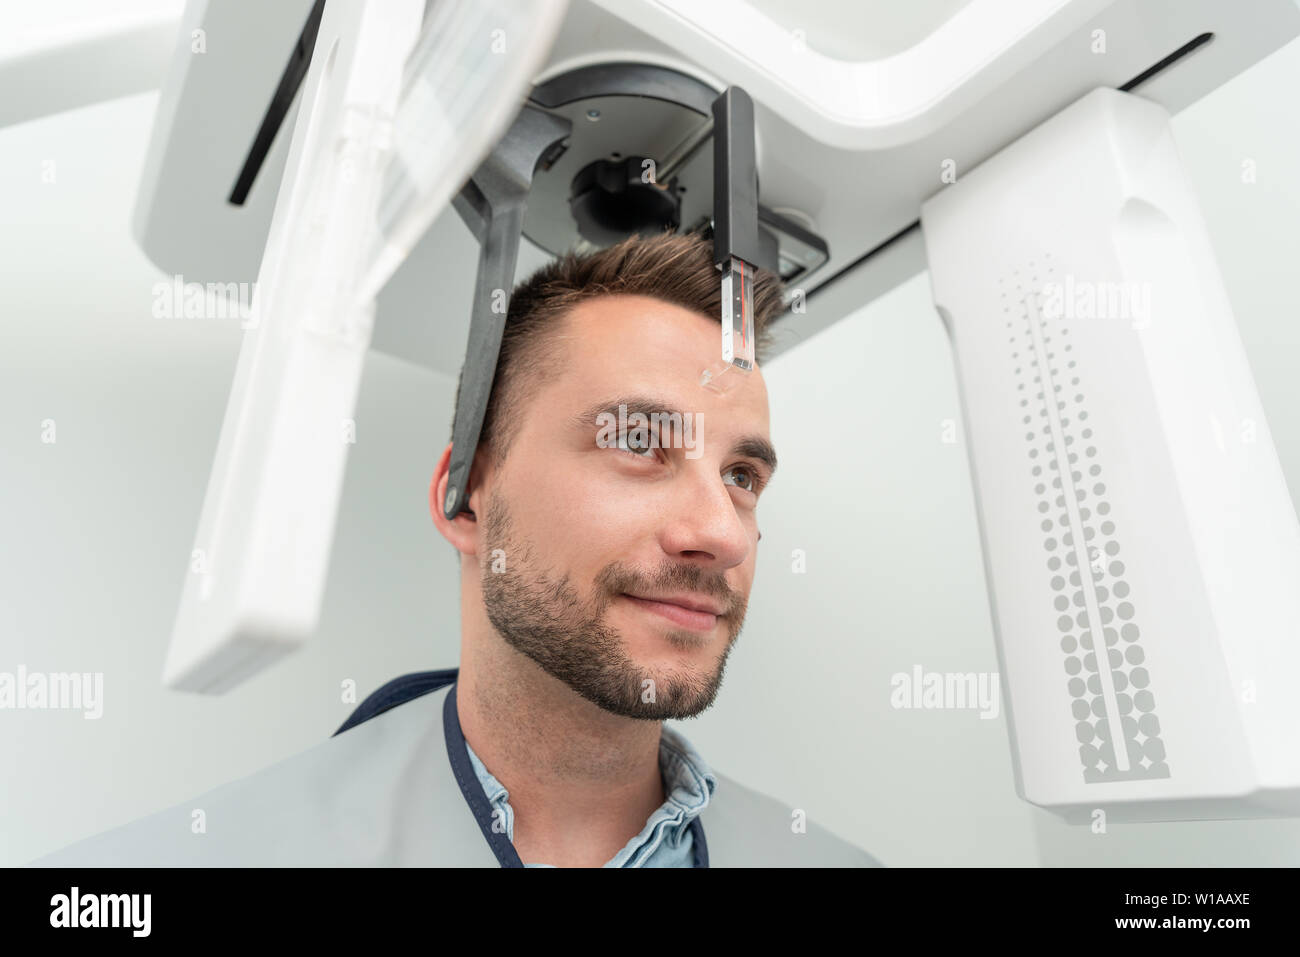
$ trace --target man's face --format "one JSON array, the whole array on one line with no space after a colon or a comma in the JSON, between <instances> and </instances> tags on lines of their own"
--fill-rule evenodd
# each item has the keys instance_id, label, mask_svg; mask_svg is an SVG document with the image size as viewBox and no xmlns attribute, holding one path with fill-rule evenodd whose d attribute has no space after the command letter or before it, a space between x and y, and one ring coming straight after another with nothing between
<instances>
[{"instance_id":1,"label":"man's face","mask_svg":"<svg viewBox=\"0 0 1300 957\"><path fill-rule=\"evenodd\" d=\"M771 475L768 400L761 372L727 372L738 380L724 396L699 386L700 372L720 359L720 323L684 308L642 296L604 296L575 306L556 331L560 359L556 374L528 382L521 421L497 425L516 432L505 460L488 481L479 571L488 619L511 645L585 697L614 714L658 720L693 716L708 707L716 696L728 653L741 628L755 569L758 497ZM633 415L643 411L649 429Z\"/></svg>"}]
</instances>

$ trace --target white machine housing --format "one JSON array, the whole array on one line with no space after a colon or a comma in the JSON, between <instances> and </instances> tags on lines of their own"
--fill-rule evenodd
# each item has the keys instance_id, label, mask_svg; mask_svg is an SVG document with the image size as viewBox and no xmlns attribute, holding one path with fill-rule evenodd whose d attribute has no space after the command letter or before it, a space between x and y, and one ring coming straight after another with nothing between
<instances>
[{"instance_id":1,"label":"white machine housing","mask_svg":"<svg viewBox=\"0 0 1300 957\"><path fill-rule=\"evenodd\" d=\"M1293 690L1300 663L1300 528L1195 195L1183 170L1164 108L1134 95L1099 88L933 196L921 209L934 300L952 338L1020 796L1082 821L1101 805L1118 820L1204 819L1300 813L1300 698Z\"/></svg>"}]
</instances>

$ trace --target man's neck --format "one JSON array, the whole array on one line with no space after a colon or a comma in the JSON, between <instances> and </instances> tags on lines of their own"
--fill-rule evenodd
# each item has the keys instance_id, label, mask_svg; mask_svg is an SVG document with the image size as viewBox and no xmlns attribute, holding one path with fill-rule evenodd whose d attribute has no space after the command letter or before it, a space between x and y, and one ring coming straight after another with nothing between
<instances>
[{"instance_id":1,"label":"man's neck","mask_svg":"<svg viewBox=\"0 0 1300 957\"><path fill-rule=\"evenodd\" d=\"M464 621L457 697L458 716L466 740L490 772L506 787L514 814L514 845L523 862L562 866L602 866L642 830L647 818L666 800L658 761L661 723L614 716L580 696L505 643L483 616L481 621Z\"/></svg>"}]
</instances>

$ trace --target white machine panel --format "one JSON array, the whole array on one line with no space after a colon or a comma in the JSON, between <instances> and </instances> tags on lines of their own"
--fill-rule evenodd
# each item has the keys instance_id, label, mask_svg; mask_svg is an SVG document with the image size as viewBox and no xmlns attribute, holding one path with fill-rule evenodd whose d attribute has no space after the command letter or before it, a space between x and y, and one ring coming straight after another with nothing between
<instances>
[{"instance_id":1,"label":"white machine panel","mask_svg":"<svg viewBox=\"0 0 1300 957\"><path fill-rule=\"evenodd\" d=\"M1073 821L1088 820L1099 807L1115 820L1215 819L1300 813L1300 700L1293 688L1300 661L1300 529L1198 205L1181 165L1164 107L1131 94L1097 88L924 203L922 221L935 301L953 344L1020 795Z\"/></svg>"}]
</instances>

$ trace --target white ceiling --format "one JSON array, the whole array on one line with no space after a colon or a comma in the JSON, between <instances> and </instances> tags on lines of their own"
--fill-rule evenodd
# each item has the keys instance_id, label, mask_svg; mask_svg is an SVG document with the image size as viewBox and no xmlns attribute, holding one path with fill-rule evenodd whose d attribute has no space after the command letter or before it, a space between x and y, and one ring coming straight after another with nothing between
<instances>
[{"instance_id":1,"label":"white ceiling","mask_svg":"<svg viewBox=\"0 0 1300 957\"><path fill-rule=\"evenodd\" d=\"M812 49L835 59L852 62L876 60L901 52L919 43L968 4L969 0L805 0L794 4L788 0L748 0L750 5L788 31L802 30L806 44Z\"/></svg>"}]
</instances>

